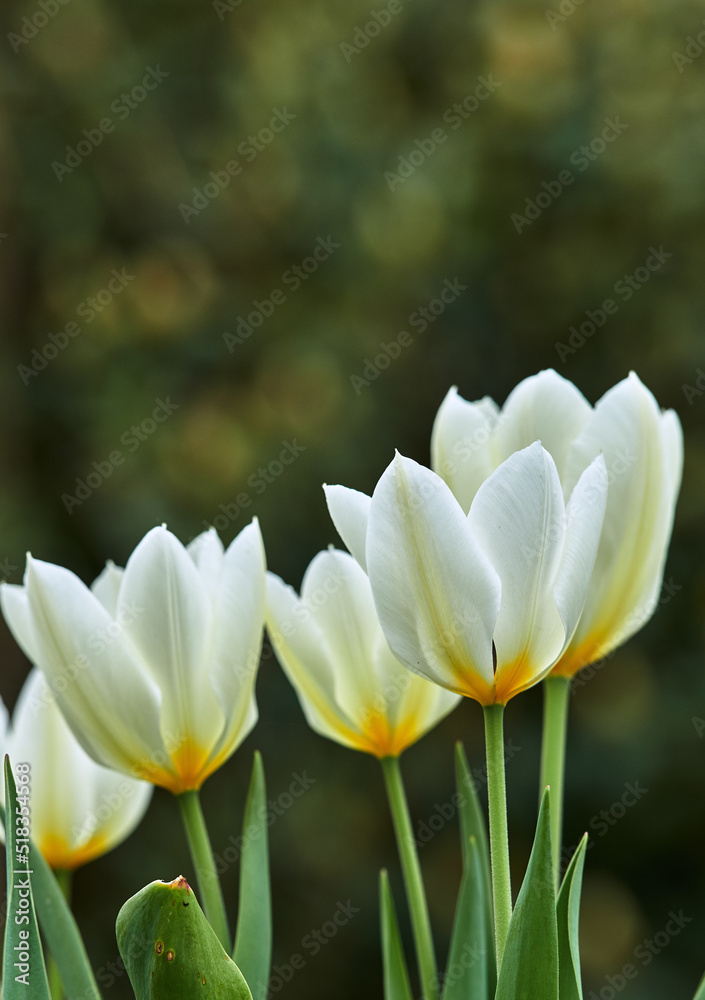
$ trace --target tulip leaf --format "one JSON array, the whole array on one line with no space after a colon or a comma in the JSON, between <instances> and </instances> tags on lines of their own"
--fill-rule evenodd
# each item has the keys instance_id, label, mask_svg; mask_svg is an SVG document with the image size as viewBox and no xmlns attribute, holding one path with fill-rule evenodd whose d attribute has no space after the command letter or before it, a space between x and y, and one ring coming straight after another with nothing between
<instances>
[{"instance_id":1,"label":"tulip leaf","mask_svg":"<svg viewBox=\"0 0 705 1000\"><path fill-rule=\"evenodd\" d=\"M10 819L6 826L7 917L5 926L2 993L4 1000L16 1000L30 996L35 1000L50 1000L50 993L35 911L32 890L32 869L29 836L30 811L24 794L20 804L8 756L4 757L5 813Z\"/></svg>"},{"instance_id":2,"label":"tulip leaf","mask_svg":"<svg viewBox=\"0 0 705 1000\"><path fill-rule=\"evenodd\" d=\"M511 919L497 986L496 1000L559 1000L558 943L555 893L551 846L549 796L547 788L542 801L535 838L525 877Z\"/></svg>"},{"instance_id":3,"label":"tulip leaf","mask_svg":"<svg viewBox=\"0 0 705 1000\"><path fill-rule=\"evenodd\" d=\"M118 914L116 928L118 946L137 1000L190 1000L206 996L215 1000L251 1000L251 994L242 973L223 947L207 920L187 881L180 877L169 883L154 881L141 890L124 904Z\"/></svg>"},{"instance_id":4,"label":"tulip leaf","mask_svg":"<svg viewBox=\"0 0 705 1000\"><path fill-rule=\"evenodd\" d=\"M464 872L472 871L474 862L470 847L471 838L475 838L476 850L472 853L479 859L484 887L483 895L484 901L485 939L487 943L487 996L492 1000L496 984L496 968L489 847L486 823L462 743L457 741L455 751L455 772L457 793L458 797Z\"/></svg>"},{"instance_id":5,"label":"tulip leaf","mask_svg":"<svg viewBox=\"0 0 705 1000\"><path fill-rule=\"evenodd\" d=\"M380 875L380 906L383 970L384 990L384 1000L412 1000L409 976L402 945L394 903L386 870L381 870Z\"/></svg>"},{"instance_id":6,"label":"tulip leaf","mask_svg":"<svg viewBox=\"0 0 705 1000\"><path fill-rule=\"evenodd\" d=\"M580 898L585 855L587 847L587 834L585 834L573 856L562 883L556 904L559 954L559 990L560 1000L583 1000L580 965L579 944L579 920Z\"/></svg>"},{"instance_id":7,"label":"tulip leaf","mask_svg":"<svg viewBox=\"0 0 705 1000\"><path fill-rule=\"evenodd\" d=\"M469 861L463 873L453 926L449 954L443 984L442 1000L483 1000L494 995L494 983L489 983L489 965L491 949L488 940L488 930L485 918L487 905L480 849L475 838L471 836L467 854Z\"/></svg>"},{"instance_id":8,"label":"tulip leaf","mask_svg":"<svg viewBox=\"0 0 705 1000\"><path fill-rule=\"evenodd\" d=\"M68 997L79 997L83 1000L102 1000L80 932L65 896L52 870L35 844L31 841L30 848L33 900L45 946L54 959L61 980ZM5 823L5 811L0 807L0 820Z\"/></svg>"},{"instance_id":9,"label":"tulip leaf","mask_svg":"<svg viewBox=\"0 0 705 1000\"><path fill-rule=\"evenodd\" d=\"M705 1000L705 975L703 975L694 998L692 1000Z\"/></svg>"},{"instance_id":10,"label":"tulip leaf","mask_svg":"<svg viewBox=\"0 0 705 1000\"><path fill-rule=\"evenodd\" d=\"M260 753L256 751L243 822L238 917L233 958L250 986L254 1000L266 1000L271 966L272 936L271 894L268 847L266 790L264 770Z\"/></svg>"}]
</instances>

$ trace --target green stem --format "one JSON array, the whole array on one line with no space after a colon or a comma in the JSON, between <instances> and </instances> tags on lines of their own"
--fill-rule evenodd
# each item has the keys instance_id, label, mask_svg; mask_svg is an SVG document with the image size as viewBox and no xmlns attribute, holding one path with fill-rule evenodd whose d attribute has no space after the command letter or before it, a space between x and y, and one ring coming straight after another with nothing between
<instances>
[{"instance_id":1,"label":"green stem","mask_svg":"<svg viewBox=\"0 0 705 1000\"><path fill-rule=\"evenodd\" d=\"M438 976L426 896L398 757L384 757L381 762L401 863L411 920L423 997L427 1000L438 1000Z\"/></svg>"},{"instance_id":2,"label":"green stem","mask_svg":"<svg viewBox=\"0 0 705 1000\"><path fill-rule=\"evenodd\" d=\"M226 951L231 954L230 937L226 910L210 841L197 790L192 790L181 793L177 796L193 862L195 867L198 887L205 915Z\"/></svg>"},{"instance_id":3,"label":"green stem","mask_svg":"<svg viewBox=\"0 0 705 1000\"><path fill-rule=\"evenodd\" d=\"M512 902L507 819L503 724L504 705L496 704L484 707L490 837L490 844L497 966L498 974L500 968L512 913Z\"/></svg>"},{"instance_id":4,"label":"green stem","mask_svg":"<svg viewBox=\"0 0 705 1000\"><path fill-rule=\"evenodd\" d=\"M52 1000L63 1000L64 997L63 986L57 965L53 955L50 954L47 961L47 974ZM72 882L72 871L65 869L57 869L53 872L67 902L70 902Z\"/></svg>"},{"instance_id":5,"label":"green stem","mask_svg":"<svg viewBox=\"0 0 705 1000\"><path fill-rule=\"evenodd\" d=\"M551 835L555 880L558 887L560 876L562 840L564 777L568 707L570 688L570 679L562 676L549 676L544 683L544 707L541 762L540 799L546 786L550 785L551 815Z\"/></svg>"}]
</instances>

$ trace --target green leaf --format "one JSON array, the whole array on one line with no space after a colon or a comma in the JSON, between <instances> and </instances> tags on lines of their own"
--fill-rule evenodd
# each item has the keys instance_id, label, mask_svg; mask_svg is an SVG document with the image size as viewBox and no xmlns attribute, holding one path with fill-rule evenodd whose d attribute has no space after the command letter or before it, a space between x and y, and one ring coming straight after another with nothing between
<instances>
[{"instance_id":1,"label":"green leaf","mask_svg":"<svg viewBox=\"0 0 705 1000\"><path fill-rule=\"evenodd\" d=\"M69 997L79 997L83 1000L101 1000L101 995L94 977L81 935L69 905L53 872L36 846L32 841L30 848L33 900L45 946L52 956L56 965L65 991ZM0 820L5 823L5 812L0 807Z\"/></svg>"},{"instance_id":2,"label":"green leaf","mask_svg":"<svg viewBox=\"0 0 705 1000\"><path fill-rule=\"evenodd\" d=\"M511 920L497 987L496 1000L559 1000L558 943L555 893L552 860L549 809L549 792L547 788L543 798L534 843L526 873Z\"/></svg>"},{"instance_id":3,"label":"green leaf","mask_svg":"<svg viewBox=\"0 0 705 1000\"><path fill-rule=\"evenodd\" d=\"M473 862L470 852L470 838L475 838L484 886L486 938L488 948L487 977L488 988L487 995L490 1000L494 998L496 982L496 966L489 847L486 823L466 757L462 743L457 741L455 749L455 765L456 785L458 797L464 872L472 869Z\"/></svg>"},{"instance_id":4,"label":"green leaf","mask_svg":"<svg viewBox=\"0 0 705 1000\"><path fill-rule=\"evenodd\" d=\"M251 1000L251 994L242 973L224 949L202 911L187 881L181 876L170 883L154 881L128 900L119 911L116 926L118 947L134 990L136 1000L191 1000L195 997L206 996L215 1000Z\"/></svg>"},{"instance_id":5,"label":"green leaf","mask_svg":"<svg viewBox=\"0 0 705 1000\"><path fill-rule=\"evenodd\" d=\"M705 974L700 982L695 996L692 1000L705 1000Z\"/></svg>"},{"instance_id":6,"label":"green leaf","mask_svg":"<svg viewBox=\"0 0 705 1000\"><path fill-rule=\"evenodd\" d=\"M29 837L25 835L29 825L29 807L19 802L8 755L4 759L5 801L5 815L11 818L6 828L7 916L5 930L3 964L3 1000L16 1000L30 996L35 1000L50 1000L50 993L34 906L31 881L32 870Z\"/></svg>"},{"instance_id":7,"label":"green leaf","mask_svg":"<svg viewBox=\"0 0 705 1000\"><path fill-rule=\"evenodd\" d=\"M384 1000L411 1000L412 997L408 972L405 959L392 895L386 870L381 870L380 875L380 905L382 948L384 991Z\"/></svg>"},{"instance_id":8,"label":"green leaf","mask_svg":"<svg viewBox=\"0 0 705 1000\"><path fill-rule=\"evenodd\" d=\"M558 945L559 951L559 992L560 1000L583 1000L581 977L579 947L579 920L580 898L585 855L587 847L587 834L585 834L573 856L565 875L558 895L557 904Z\"/></svg>"},{"instance_id":9,"label":"green leaf","mask_svg":"<svg viewBox=\"0 0 705 1000\"><path fill-rule=\"evenodd\" d=\"M261 755L256 751L244 816L241 855L238 918L233 957L251 988L254 1000L266 1000L270 975L272 950L272 929L271 896L268 845L266 787Z\"/></svg>"},{"instance_id":10,"label":"green leaf","mask_svg":"<svg viewBox=\"0 0 705 1000\"><path fill-rule=\"evenodd\" d=\"M491 949L486 922L486 894L480 849L475 838L469 839L468 863L463 874L452 931L450 950L444 977L442 1000L477 1000L494 996L494 982L489 986L489 965Z\"/></svg>"}]
</instances>

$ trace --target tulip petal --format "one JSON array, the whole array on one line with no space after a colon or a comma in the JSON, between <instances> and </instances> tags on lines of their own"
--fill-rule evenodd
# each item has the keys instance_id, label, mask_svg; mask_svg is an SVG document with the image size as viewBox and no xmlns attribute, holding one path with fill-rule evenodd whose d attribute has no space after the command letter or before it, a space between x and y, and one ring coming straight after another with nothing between
<instances>
[{"instance_id":1,"label":"tulip petal","mask_svg":"<svg viewBox=\"0 0 705 1000\"><path fill-rule=\"evenodd\" d=\"M566 470L566 489L597 454L604 453L609 482L605 517L594 569L583 614L570 647L559 665L559 672L571 673L604 656L634 634L652 614L658 597L667 544L670 537L675 497L680 479L681 448L678 422L670 416L665 424L654 397L633 372L604 395L572 447Z\"/></svg>"},{"instance_id":2,"label":"tulip petal","mask_svg":"<svg viewBox=\"0 0 705 1000\"><path fill-rule=\"evenodd\" d=\"M310 609L302 602L293 589L277 576L267 572L267 606L266 621L269 637L281 665L295 690L309 725L317 732L347 746L359 748L359 736L353 722L335 701L335 684L323 634L315 623Z\"/></svg>"},{"instance_id":3,"label":"tulip petal","mask_svg":"<svg viewBox=\"0 0 705 1000\"><path fill-rule=\"evenodd\" d=\"M224 551L222 543L215 528L210 528L197 536L186 546L186 550L193 560L200 574L204 586L212 604L216 603L221 577L223 562Z\"/></svg>"},{"instance_id":4,"label":"tulip petal","mask_svg":"<svg viewBox=\"0 0 705 1000\"><path fill-rule=\"evenodd\" d=\"M30 558L27 565L26 587L34 634L26 648L23 642L24 623L20 614L19 627L16 631L13 613L19 604L5 602L4 608L10 628L20 644L42 670L74 734L86 751L97 761L127 773L133 773L136 761L145 761L165 750L159 734L159 694L155 684L151 683L119 626L85 585L69 570Z\"/></svg>"},{"instance_id":5,"label":"tulip petal","mask_svg":"<svg viewBox=\"0 0 705 1000\"><path fill-rule=\"evenodd\" d=\"M580 478L572 493L566 509L567 521L564 550L554 587L554 597L565 628L565 647L572 638L582 613L594 566L604 517L608 489L606 465L601 454L588 467Z\"/></svg>"},{"instance_id":6,"label":"tulip petal","mask_svg":"<svg viewBox=\"0 0 705 1000\"><path fill-rule=\"evenodd\" d=\"M496 680L498 700L503 702L540 679L560 653L565 637L564 629L551 591L562 553L566 527L565 511L560 482L554 461L545 449L537 442L511 456L480 486L468 516L468 524L501 579L501 604L494 632L497 659Z\"/></svg>"},{"instance_id":7,"label":"tulip petal","mask_svg":"<svg viewBox=\"0 0 705 1000\"><path fill-rule=\"evenodd\" d=\"M505 402L493 441L495 465L498 465L515 452L526 447L538 440L553 458L561 478L571 443L592 413L591 406L575 386L552 370L548 369L523 380L512 391Z\"/></svg>"},{"instance_id":8,"label":"tulip petal","mask_svg":"<svg viewBox=\"0 0 705 1000\"><path fill-rule=\"evenodd\" d=\"M210 681L208 670L208 658L213 620L213 609L204 591L200 575L193 561L179 541L163 527L157 527L146 534L127 561L120 593L120 603L138 610L126 627L130 639L162 693L161 732L173 760L179 759L178 770L188 782L192 772L199 772L224 727L224 715Z\"/></svg>"},{"instance_id":9,"label":"tulip petal","mask_svg":"<svg viewBox=\"0 0 705 1000\"><path fill-rule=\"evenodd\" d=\"M398 454L379 480L372 499L367 540L367 563L376 606L382 628L395 655L411 669L454 691L484 700L492 700L493 669L492 656L492 636L500 601L500 579L470 533L464 513L444 481L433 472Z\"/></svg>"},{"instance_id":10,"label":"tulip petal","mask_svg":"<svg viewBox=\"0 0 705 1000\"><path fill-rule=\"evenodd\" d=\"M260 660L264 623L266 591L265 586L266 567L264 546L258 521L254 519L234 539L222 557L222 570L215 608L214 626L210 658L210 675L212 686L225 712L226 726L212 754L218 765L233 753L257 722L254 687Z\"/></svg>"},{"instance_id":11,"label":"tulip petal","mask_svg":"<svg viewBox=\"0 0 705 1000\"><path fill-rule=\"evenodd\" d=\"M338 485L323 485L329 512L337 531L350 552L366 572L366 538L371 498L362 492Z\"/></svg>"},{"instance_id":12,"label":"tulip petal","mask_svg":"<svg viewBox=\"0 0 705 1000\"><path fill-rule=\"evenodd\" d=\"M18 644L32 662L39 662L41 655L41 645L36 634L32 617L29 601L29 597L26 586L2 582L0 586L0 604L6 622Z\"/></svg>"},{"instance_id":13,"label":"tulip petal","mask_svg":"<svg viewBox=\"0 0 705 1000\"><path fill-rule=\"evenodd\" d=\"M492 434L498 422L499 409L490 397L485 397L477 402L468 402L458 395L457 388L453 387L449 391L439 409L434 422L431 439L432 469L445 480L466 514L478 489L494 468L491 445Z\"/></svg>"},{"instance_id":14,"label":"tulip petal","mask_svg":"<svg viewBox=\"0 0 705 1000\"><path fill-rule=\"evenodd\" d=\"M124 570L116 566L112 561L108 561L102 572L94 581L90 589L94 595L113 618L118 618L118 610L119 592Z\"/></svg>"}]
</instances>

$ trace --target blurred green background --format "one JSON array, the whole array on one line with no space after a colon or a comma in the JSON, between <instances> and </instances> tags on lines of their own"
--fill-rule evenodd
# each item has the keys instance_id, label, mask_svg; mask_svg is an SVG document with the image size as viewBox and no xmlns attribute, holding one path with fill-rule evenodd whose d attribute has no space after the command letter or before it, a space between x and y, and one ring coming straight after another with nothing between
<instances>
[{"instance_id":1,"label":"blurred green background","mask_svg":"<svg viewBox=\"0 0 705 1000\"><path fill-rule=\"evenodd\" d=\"M98 0L9 1L0 13L3 104L0 125L3 332L0 341L0 574L19 583L26 549L92 580L108 557L122 564L147 529L163 521L185 541L214 522L226 544L254 514L262 523L270 568L297 586L312 555L336 538L323 504L322 481L371 490L395 449L427 462L432 417L451 383L467 398L504 398L519 379L552 365L594 401L633 367L663 405L676 407L686 431L685 476L661 604L653 620L572 698L565 841L591 830L582 923L586 995L607 996L627 962L640 971L619 995L646 1000L691 998L705 963L705 722L703 503L705 476L705 298L703 238L705 215L705 39L702 4L684 0L540 0L325 2ZM277 662L265 651L258 687L261 720L246 744L203 789L217 853L238 833L253 749L263 750L271 799L285 793L297 772L316 779L271 828L276 965L300 952L306 966L273 997L381 996L376 893L377 869L388 864L400 900L399 872L377 764L311 734ZM192 874L174 801L159 790L147 819L129 842L76 875L75 908L107 998L132 996L117 962L113 925L120 903L149 880ZM452 746L462 736L475 768L483 762L480 709L466 703L403 759L415 823L427 822L452 795ZM536 819L540 690L512 701L505 724L516 751L507 767L514 877L521 878ZM444 958L461 863L454 818L422 850L440 958ZM2 697L12 706L28 666L1 625ZM349 900L360 912L315 956L301 942ZM680 910L693 921L648 963L634 953ZM649 792L607 831L599 819L636 780ZM446 282L464 285L424 329L418 311L437 298ZM609 297L620 306L602 325L571 335ZM301 452L291 466L268 468L287 443ZM232 913L237 885L236 865L223 875ZM367 370L386 343L397 358ZM161 423L150 419L160 400L173 412ZM652 249L663 249L663 263L643 271Z\"/></svg>"}]
</instances>

